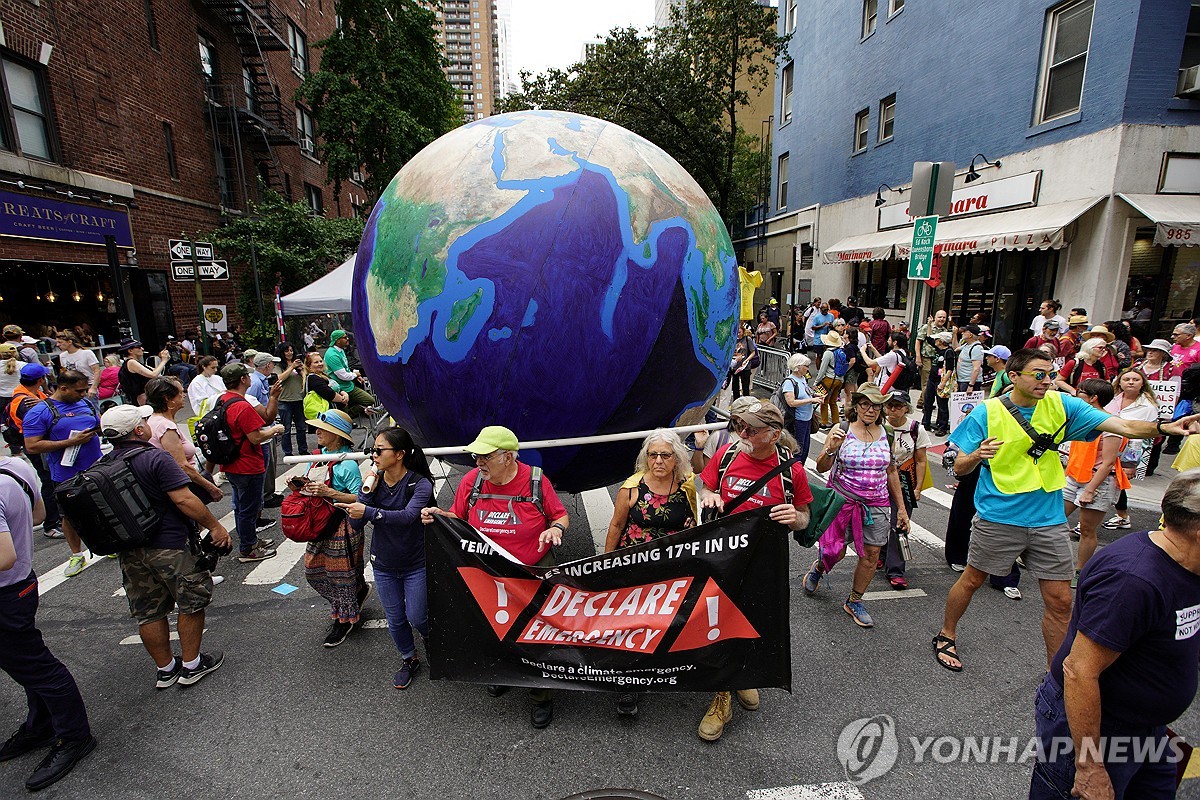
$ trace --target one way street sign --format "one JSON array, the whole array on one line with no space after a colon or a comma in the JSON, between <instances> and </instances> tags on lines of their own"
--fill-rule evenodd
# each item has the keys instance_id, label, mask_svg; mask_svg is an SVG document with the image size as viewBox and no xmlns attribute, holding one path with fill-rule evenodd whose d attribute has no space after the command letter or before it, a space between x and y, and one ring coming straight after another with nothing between
<instances>
[{"instance_id":1,"label":"one way street sign","mask_svg":"<svg viewBox=\"0 0 1200 800\"><path fill-rule=\"evenodd\" d=\"M195 256L198 261L214 261L215 252L212 244L205 242L190 243L185 240L178 240L170 239L169 244L169 254L172 260L186 260L191 258L192 254L190 244L195 244Z\"/></svg>"},{"instance_id":2,"label":"one way street sign","mask_svg":"<svg viewBox=\"0 0 1200 800\"><path fill-rule=\"evenodd\" d=\"M201 279L206 281L229 280L229 271L227 261L221 260L216 262L205 261L198 261ZM188 261L171 261L171 270L173 281L194 281L194 273L192 262Z\"/></svg>"}]
</instances>

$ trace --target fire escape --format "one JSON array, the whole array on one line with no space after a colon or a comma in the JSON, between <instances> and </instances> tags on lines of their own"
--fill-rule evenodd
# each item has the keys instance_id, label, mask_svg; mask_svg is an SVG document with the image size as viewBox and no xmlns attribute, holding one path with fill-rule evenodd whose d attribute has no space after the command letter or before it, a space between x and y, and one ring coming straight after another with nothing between
<instances>
[{"instance_id":1,"label":"fire escape","mask_svg":"<svg viewBox=\"0 0 1200 800\"><path fill-rule=\"evenodd\" d=\"M280 168L272 146L299 146L294 124L287 117L265 53L290 51L283 34L285 18L266 0L202 0L203 4L230 26L242 60L240 80L219 80L206 75L206 91L209 119L214 133L221 185L222 204L227 206L242 205L250 198L246 170L246 154L253 163L257 180L270 189L283 194L285 188ZM233 181L241 188L239 204L231 190ZM252 186L256 180L253 176L249 182Z\"/></svg>"}]
</instances>

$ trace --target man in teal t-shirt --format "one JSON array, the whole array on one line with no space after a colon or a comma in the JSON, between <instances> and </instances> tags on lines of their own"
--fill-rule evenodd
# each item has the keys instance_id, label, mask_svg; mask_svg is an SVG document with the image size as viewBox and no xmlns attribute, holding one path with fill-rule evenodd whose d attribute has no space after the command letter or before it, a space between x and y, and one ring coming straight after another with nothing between
<instances>
[{"instance_id":1,"label":"man in teal t-shirt","mask_svg":"<svg viewBox=\"0 0 1200 800\"><path fill-rule=\"evenodd\" d=\"M354 382L360 377L359 371L349 369L348 359L343 346L348 343L349 337L345 330L337 329L331 333L331 345L323 355L329 375L340 391L346 392L349 396L347 412L353 418L375 404L375 397Z\"/></svg>"}]
</instances>

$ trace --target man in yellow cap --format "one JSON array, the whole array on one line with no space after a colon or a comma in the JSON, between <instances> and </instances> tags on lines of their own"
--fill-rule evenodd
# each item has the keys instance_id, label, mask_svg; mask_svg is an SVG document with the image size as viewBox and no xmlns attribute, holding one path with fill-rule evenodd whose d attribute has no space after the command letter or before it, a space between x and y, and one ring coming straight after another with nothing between
<instances>
[{"instance_id":1,"label":"man in yellow cap","mask_svg":"<svg viewBox=\"0 0 1200 800\"><path fill-rule=\"evenodd\" d=\"M422 510L422 523L431 524L435 513L466 521L517 560L526 565L546 567L555 563L552 547L560 543L569 523L568 514L549 481L543 476L540 469L520 462L518 458L519 442L513 431L501 426L486 426L465 450L473 455L477 466L466 474L458 486L451 510L428 508ZM545 729L554 716L550 689L533 689L529 692L534 704L531 715L532 726ZM493 685L487 688L493 698L504 694L510 687Z\"/></svg>"}]
</instances>

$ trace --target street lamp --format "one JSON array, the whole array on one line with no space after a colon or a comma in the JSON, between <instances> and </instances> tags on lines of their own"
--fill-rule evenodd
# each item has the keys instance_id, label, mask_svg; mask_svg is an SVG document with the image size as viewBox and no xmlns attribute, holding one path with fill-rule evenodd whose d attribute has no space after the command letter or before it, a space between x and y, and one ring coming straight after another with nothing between
<instances>
[{"instance_id":1,"label":"street lamp","mask_svg":"<svg viewBox=\"0 0 1200 800\"><path fill-rule=\"evenodd\" d=\"M885 201L882 196L882 190L885 189L894 192L898 194L902 193L905 189L894 189L885 183L881 183L877 190L877 195L874 204L875 208L884 205Z\"/></svg>"},{"instance_id":2,"label":"street lamp","mask_svg":"<svg viewBox=\"0 0 1200 800\"><path fill-rule=\"evenodd\" d=\"M975 163L977 159L983 159L985 165L997 168L1001 167L1001 161L997 160L994 162L989 161L984 154L980 153L972 158L964 183L970 183L977 180L981 177L975 168Z\"/></svg>"}]
</instances>

